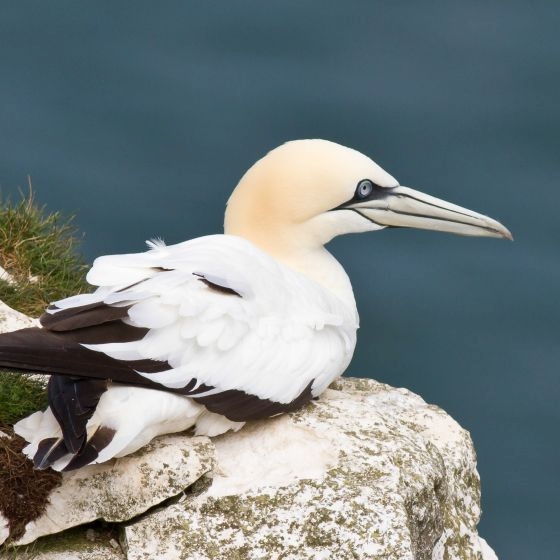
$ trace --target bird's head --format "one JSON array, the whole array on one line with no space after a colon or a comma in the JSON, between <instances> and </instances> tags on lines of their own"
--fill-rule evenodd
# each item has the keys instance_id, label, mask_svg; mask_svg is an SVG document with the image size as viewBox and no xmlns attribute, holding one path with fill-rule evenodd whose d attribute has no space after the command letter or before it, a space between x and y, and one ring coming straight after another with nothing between
<instances>
[{"instance_id":1,"label":"bird's head","mask_svg":"<svg viewBox=\"0 0 560 560\"><path fill-rule=\"evenodd\" d=\"M273 253L292 249L293 245L314 247L323 245L337 235L378 230L387 227L410 227L448 232L462 235L512 238L510 232L498 222L488 217L403 186L368 157L355 150L324 140L297 140L285 144L273 150L253 165L242 178L230 198L225 217L225 232L244 237Z\"/></svg>"}]
</instances>

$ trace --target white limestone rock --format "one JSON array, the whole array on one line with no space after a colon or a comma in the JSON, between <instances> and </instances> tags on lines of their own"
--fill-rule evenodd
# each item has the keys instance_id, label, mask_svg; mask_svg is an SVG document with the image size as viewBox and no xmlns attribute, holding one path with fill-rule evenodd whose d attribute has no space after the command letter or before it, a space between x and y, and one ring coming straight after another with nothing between
<instances>
[{"instance_id":1,"label":"white limestone rock","mask_svg":"<svg viewBox=\"0 0 560 560\"><path fill-rule=\"evenodd\" d=\"M1 301L0 302L0 333L14 331L19 329L38 325L38 320L29 317L11 308Z\"/></svg>"},{"instance_id":2,"label":"white limestone rock","mask_svg":"<svg viewBox=\"0 0 560 560\"><path fill-rule=\"evenodd\" d=\"M0 333L10 332L24 328L36 326L39 326L39 321L13 309L0 300ZM28 378L32 379L46 387L48 380L48 376L37 374L28 374ZM0 266L0 277L3 270ZM3 542L0 538L0 543Z\"/></svg>"},{"instance_id":3,"label":"white limestone rock","mask_svg":"<svg viewBox=\"0 0 560 560\"><path fill-rule=\"evenodd\" d=\"M476 527L480 514L480 489L474 450L468 433L444 412L404 389L395 389L370 380L344 379L338 382L315 403L296 413L249 424L240 432L213 438L217 457L212 483L208 488L166 508L148 514L123 528L123 544L129 560L229 559L336 560L375 558L407 560L491 560L493 552L477 534Z\"/></svg>"},{"instance_id":4,"label":"white limestone rock","mask_svg":"<svg viewBox=\"0 0 560 560\"><path fill-rule=\"evenodd\" d=\"M16 284L16 282L12 275L8 272L2 267L0 265L0 280L12 285Z\"/></svg>"},{"instance_id":5,"label":"white limestone rock","mask_svg":"<svg viewBox=\"0 0 560 560\"><path fill-rule=\"evenodd\" d=\"M214 447L208 438L174 435L155 440L137 453L99 465L92 465L63 475L62 485L56 488L51 495L45 513L37 519L27 524L24 535L14 544L27 544L42 536L99 519L112 522L126 521L161 503L167 499L176 496L214 467Z\"/></svg>"},{"instance_id":6,"label":"white limestone rock","mask_svg":"<svg viewBox=\"0 0 560 560\"><path fill-rule=\"evenodd\" d=\"M10 532L8 520L0 513L0 543L4 542L8 537Z\"/></svg>"}]
</instances>

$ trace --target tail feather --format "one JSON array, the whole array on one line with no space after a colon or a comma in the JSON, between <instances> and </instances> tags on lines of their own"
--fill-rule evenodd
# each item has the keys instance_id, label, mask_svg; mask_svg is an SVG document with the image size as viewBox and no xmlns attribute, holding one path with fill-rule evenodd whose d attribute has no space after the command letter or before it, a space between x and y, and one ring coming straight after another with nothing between
<instances>
[{"instance_id":1,"label":"tail feather","mask_svg":"<svg viewBox=\"0 0 560 560\"><path fill-rule=\"evenodd\" d=\"M20 421L14 426L14 430L31 443L23 451L41 469L50 467L58 471L70 471L89 464L104 462L112 458L127 455L144 446L155 437L162 434L183 431L194 425L205 410L203 406L194 402L190 398L156 390L120 385L110 385L100 398L94 413L87 422L85 442L75 451L71 451L67 446L57 419L50 407L44 412L38 412ZM224 427L223 432L230 428Z\"/></svg>"},{"instance_id":2,"label":"tail feather","mask_svg":"<svg viewBox=\"0 0 560 560\"><path fill-rule=\"evenodd\" d=\"M109 445L115 436L116 430L104 426L100 426L86 443L82 449L78 453L74 454L70 461L60 470L67 471L74 470L95 462L98 462L99 453Z\"/></svg>"},{"instance_id":3,"label":"tail feather","mask_svg":"<svg viewBox=\"0 0 560 560\"><path fill-rule=\"evenodd\" d=\"M37 447L37 451L33 456L33 462L36 469L43 470L51 466L52 464L68 454L69 452L62 438L50 437L52 438L46 438L40 441Z\"/></svg>"}]
</instances>

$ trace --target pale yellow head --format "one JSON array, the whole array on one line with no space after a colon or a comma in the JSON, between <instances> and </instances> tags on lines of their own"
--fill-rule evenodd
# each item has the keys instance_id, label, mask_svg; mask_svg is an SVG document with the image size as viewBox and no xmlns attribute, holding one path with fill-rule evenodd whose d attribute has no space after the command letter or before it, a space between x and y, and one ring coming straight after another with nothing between
<instances>
[{"instance_id":1,"label":"pale yellow head","mask_svg":"<svg viewBox=\"0 0 560 560\"><path fill-rule=\"evenodd\" d=\"M285 144L273 150L257 162L247 171L230 197L225 217L225 232L240 235L247 231L252 235L255 228L262 232L274 228L302 224L350 199L359 180L370 177L374 178L381 186L392 187L398 185L397 181L366 156L355 150L324 140L297 140Z\"/></svg>"},{"instance_id":2,"label":"pale yellow head","mask_svg":"<svg viewBox=\"0 0 560 560\"><path fill-rule=\"evenodd\" d=\"M225 233L244 237L280 259L287 258L299 251L306 252L321 247L336 235L382 229L386 227L414 227L462 234L501 237L511 237L506 228L490 218L402 186L391 176L369 158L357 151L325 140L297 140L285 144L273 150L253 165L242 178L229 199L225 217Z\"/></svg>"}]
</instances>

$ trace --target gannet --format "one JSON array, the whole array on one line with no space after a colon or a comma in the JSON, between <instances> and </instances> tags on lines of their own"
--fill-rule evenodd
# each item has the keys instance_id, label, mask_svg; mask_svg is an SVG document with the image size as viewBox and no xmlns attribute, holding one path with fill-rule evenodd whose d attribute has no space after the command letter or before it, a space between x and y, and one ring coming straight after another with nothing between
<instances>
[{"instance_id":1,"label":"gannet","mask_svg":"<svg viewBox=\"0 0 560 560\"><path fill-rule=\"evenodd\" d=\"M245 422L296 410L322 393L347 368L355 348L358 312L347 272L324 247L334 236L399 227L421 228L471 236L513 238L503 225L488 217L400 185L397 180L361 152L324 140L295 140L270 151L244 174L227 203L223 234L205 236L169 246L158 240L149 242L148 252L97 257L86 278L96 291L53 302L40 319L41 326L0 335L0 366L22 371L52 374L48 384L49 407L18 422L14 430L29 442L24 451L39 469L69 470L133 453L157 435L194 428L194 433L214 436L241 428Z\"/></svg>"}]
</instances>

